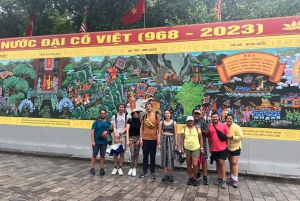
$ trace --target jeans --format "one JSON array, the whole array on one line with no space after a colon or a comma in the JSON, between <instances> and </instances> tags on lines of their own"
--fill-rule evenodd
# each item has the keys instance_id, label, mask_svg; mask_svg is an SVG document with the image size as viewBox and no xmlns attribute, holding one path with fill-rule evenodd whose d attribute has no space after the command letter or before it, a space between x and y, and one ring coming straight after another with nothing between
<instances>
[{"instance_id":1,"label":"jeans","mask_svg":"<svg viewBox=\"0 0 300 201\"><path fill-rule=\"evenodd\" d=\"M155 171L155 160L157 145L157 140L143 140L143 145L142 150L143 148L143 172L147 173L148 167L148 162L149 152L150 154L150 169L151 173L154 173Z\"/></svg>"}]
</instances>

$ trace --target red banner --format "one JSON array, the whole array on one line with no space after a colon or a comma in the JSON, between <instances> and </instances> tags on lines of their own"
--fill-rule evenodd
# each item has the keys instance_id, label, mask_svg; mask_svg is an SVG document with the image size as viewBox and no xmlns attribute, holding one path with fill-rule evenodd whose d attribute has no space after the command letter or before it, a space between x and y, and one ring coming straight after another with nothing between
<instances>
[{"instance_id":1,"label":"red banner","mask_svg":"<svg viewBox=\"0 0 300 201\"><path fill-rule=\"evenodd\" d=\"M129 45L151 43L178 42L181 41L191 41L238 38L249 37L275 35L283 35L300 34L300 16L291 16L293 17L276 18L272 18L252 20L237 21L216 23L198 24L181 26L167 27L152 28L129 30L110 31L100 32L83 33L43 36L17 38L0 39L0 51L12 51L17 50L63 48L101 46L110 46Z\"/></svg>"}]
</instances>

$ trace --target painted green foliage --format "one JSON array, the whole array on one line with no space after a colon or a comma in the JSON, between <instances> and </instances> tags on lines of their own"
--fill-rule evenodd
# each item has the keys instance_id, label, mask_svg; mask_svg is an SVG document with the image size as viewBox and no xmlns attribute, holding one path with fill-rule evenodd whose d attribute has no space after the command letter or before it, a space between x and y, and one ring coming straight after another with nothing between
<instances>
[{"instance_id":1,"label":"painted green foliage","mask_svg":"<svg viewBox=\"0 0 300 201\"><path fill-rule=\"evenodd\" d=\"M25 96L29 89L29 85L27 79L33 79L37 76L33 68L28 64L20 63L22 64L18 64L13 70L13 74L16 76L12 76L8 78L3 81L3 88L5 89L9 89L10 95L9 104L13 104L17 106L20 102Z\"/></svg>"},{"instance_id":2,"label":"painted green foliage","mask_svg":"<svg viewBox=\"0 0 300 201\"><path fill-rule=\"evenodd\" d=\"M203 101L204 95L204 89L202 85L200 84L195 83L191 82L185 82L182 87L175 96L175 98L179 104L180 103L183 107L185 115L186 114L192 114L193 109L197 106Z\"/></svg>"}]
</instances>

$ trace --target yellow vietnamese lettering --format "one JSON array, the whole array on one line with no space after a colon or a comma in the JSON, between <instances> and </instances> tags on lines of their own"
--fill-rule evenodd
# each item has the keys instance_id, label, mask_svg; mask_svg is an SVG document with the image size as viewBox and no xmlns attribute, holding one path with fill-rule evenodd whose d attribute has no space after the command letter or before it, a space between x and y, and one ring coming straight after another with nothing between
<instances>
[{"instance_id":1,"label":"yellow vietnamese lettering","mask_svg":"<svg viewBox=\"0 0 300 201\"><path fill-rule=\"evenodd\" d=\"M74 45L78 45L80 42L80 38L78 37L72 37L70 41L71 44Z\"/></svg>"},{"instance_id":2,"label":"yellow vietnamese lettering","mask_svg":"<svg viewBox=\"0 0 300 201\"><path fill-rule=\"evenodd\" d=\"M200 37L204 37L221 36L227 36L238 35L259 34L263 33L264 29L263 25L261 24L247 24L240 26L236 25L228 26L229 27L223 26L217 27L211 28L213 27L205 27L201 29L201 32Z\"/></svg>"},{"instance_id":3,"label":"yellow vietnamese lettering","mask_svg":"<svg viewBox=\"0 0 300 201\"><path fill-rule=\"evenodd\" d=\"M130 36L132 35L131 33L127 34L121 34L118 32L117 32L113 34L103 35L97 35L96 37L97 41L99 44L108 43L112 43L116 44L124 42L129 42L130 40Z\"/></svg>"},{"instance_id":4,"label":"yellow vietnamese lettering","mask_svg":"<svg viewBox=\"0 0 300 201\"><path fill-rule=\"evenodd\" d=\"M158 40L173 39L177 39L179 37L179 33L178 30L171 30L167 32L163 31L156 32L152 32L140 33L138 36L138 41L140 42L149 41Z\"/></svg>"}]
</instances>

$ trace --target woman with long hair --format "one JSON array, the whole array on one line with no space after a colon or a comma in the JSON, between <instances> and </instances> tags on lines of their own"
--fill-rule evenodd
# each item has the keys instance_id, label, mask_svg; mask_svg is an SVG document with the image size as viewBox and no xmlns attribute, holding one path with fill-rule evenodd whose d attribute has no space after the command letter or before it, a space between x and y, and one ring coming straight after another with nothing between
<instances>
[{"instance_id":1,"label":"woman with long hair","mask_svg":"<svg viewBox=\"0 0 300 201\"><path fill-rule=\"evenodd\" d=\"M181 143L182 153L185 153L186 155L187 170L189 178L187 185L191 185L196 186L198 185L196 179L198 171L198 166L200 155L200 154L204 155L203 141L202 136L201 129L199 126L195 126L194 124L194 120L193 116L188 116L187 119L187 126L182 129L181 134Z\"/></svg>"},{"instance_id":2,"label":"woman with long hair","mask_svg":"<svg viewBox=\"0 0 300 201\"><path fill-rule=\"evenodd\" d=\"M174 182L173 172L174 166L174 153L173 151L178 149L177 123L173 120L172 120L170 111L165 109L164 114L164 120L160 122L159 130L158 135L158 149L161 150L161 165L164 169L165 174L163 178L162 177L162 181L167 181Z\"/></svg>"},{"instance_id":3,"label":"woman with long hair","mask_svg":"<svg viewBox=\"0 0 300 201\"><path fill-rule=\"evenodd\" d=\"M135 177L136 175L136 169L138 161L139 155L140 146L139 139L141 123L139 116L140 112L139 111L134 109L132 111L130 120L129 118L126 125L126 131L127 147L130 147L131 159L130 169L128 173L129 176L131 176Z\"/></svg>"},{"instance_id":4,"label":"woman with long hair","mask_svg":"<svg viewBox=\"0 0 300 201\"><path fill-rule=\"evenodd\" d=\"M228 154L228 158L230 165L230 177L231 178L227 179L227 183L232 184L234 188L238 188L238 160L241 153L241 141L243 138L243 134L242 130L240 126L234 123L233 124L234 117L232 114L228 114L225 119L226 121L226 125L228 126L229 130L229 134L231 137L228 141L228 150L229 150Z\"/></svg>"}]
</instances>

